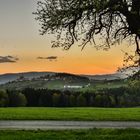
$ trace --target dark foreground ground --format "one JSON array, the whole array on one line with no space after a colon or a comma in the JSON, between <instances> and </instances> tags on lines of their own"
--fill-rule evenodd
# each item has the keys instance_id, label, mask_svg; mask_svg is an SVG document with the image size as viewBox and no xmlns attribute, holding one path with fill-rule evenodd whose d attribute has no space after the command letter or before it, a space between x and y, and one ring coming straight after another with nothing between
<instances>
[{"instance_id":1,"label":"dark foreground ground","mask_svg":"<svg viewBox=\"0 0 140 140\"><path fill-rule=\"evenodd\" d=\"M28 131L22 130L18 131L14 130L0 130L0 140L140 140L140 129L88 129L84 130L60 130L55 131L49 130L47 131L37 130L38 131L32 130L33 131L29 130Z\"/></svg>"}]
</instances>

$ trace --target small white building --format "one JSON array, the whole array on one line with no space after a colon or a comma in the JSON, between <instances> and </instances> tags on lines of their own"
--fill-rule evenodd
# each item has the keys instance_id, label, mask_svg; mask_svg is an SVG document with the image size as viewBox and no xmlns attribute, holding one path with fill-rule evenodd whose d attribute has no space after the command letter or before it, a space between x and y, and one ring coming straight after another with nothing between
<instances>
[{"instance_id":1,"label":"small white building","mask_svg":"<svg viewBox=\"0 0 140 140\"><path fill-rule=\"evenodd\" d=\"M73 85L64 85L64 89L78 89L83 88L83 86Z\"/></svg>"}]
</instances>

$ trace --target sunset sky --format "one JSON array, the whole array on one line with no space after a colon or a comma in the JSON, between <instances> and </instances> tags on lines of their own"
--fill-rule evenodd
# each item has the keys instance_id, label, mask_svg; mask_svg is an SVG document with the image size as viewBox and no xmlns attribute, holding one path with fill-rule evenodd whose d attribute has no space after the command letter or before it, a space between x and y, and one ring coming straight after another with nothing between
<instances>
[{"instance_id":1,"label":"sunset sky","mask_svg":"<svg viewBox=\"0 0 140 140\"><path fill-rule=\"evenodd\" d=\"M51 47L51 41L54 40L53 36L48 35L44 36L40 36L38 31L40 27L35 20L35 16L31 13L36 10L36 4L37 0L0 0L0 74L7 73L25 72L32 71L47 71L62 72L66 72L78 74L97 74L114 73L118 67L122 65L123 59L123 54L122 50L127 51L125 50L131 49L127 45L123 44L114 46L108 51L102 51L104 50L97 51L92 44L87 45L83 51L81 51L81 48L76 45L72 47L69 51L65 51L61 48L57 48L53 49ZM55 56L56 58L50 60L51 56Z\"/></svg>"}]
</instances>

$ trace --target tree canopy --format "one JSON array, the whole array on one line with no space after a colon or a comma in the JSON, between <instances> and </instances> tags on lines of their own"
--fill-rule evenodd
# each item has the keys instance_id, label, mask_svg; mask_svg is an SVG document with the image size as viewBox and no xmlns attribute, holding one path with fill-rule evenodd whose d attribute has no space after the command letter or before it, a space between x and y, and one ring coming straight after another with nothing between
<instances>
[{"instance_id":1,"label":"tree canopy","mask_svg":"<svg viewBox=\"0 0 140 140\"><path fill-rule=\"evenodd\" d=\"M75 42L79 41L83 49L88 42L93 42L96 48L98 49L102 48L106 50L110 48L110 46L116 43L121 43L125 39L131 39L135 41L136 45L135 53L137 57L135 64L140 66L140 48L139 44L140 38L140 0L41 0L36 4L38 5L37 10L34 14L36 15L36 20L38 20L41 26L40 34L43 35L47 33L56 34L57 32L57 37L56 41L51 42L53 43L52 47L62 47L65 49L69 49ZM96 38L102 37L100 44L97 44Z\"/></svg>"}]
</instances>

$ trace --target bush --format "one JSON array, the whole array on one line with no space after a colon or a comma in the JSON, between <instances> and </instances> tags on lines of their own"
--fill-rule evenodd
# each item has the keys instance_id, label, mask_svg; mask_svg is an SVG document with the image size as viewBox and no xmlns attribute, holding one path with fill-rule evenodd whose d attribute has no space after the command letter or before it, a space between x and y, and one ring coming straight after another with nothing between
<instances>
[{"instance_id":1,"label":"bush","mask_svg":"<svg viewBox=\"0 0 140 140\"><path fill-rule=\"evenodd\" d=\"M81 93L77 98L77 106L82 107L83 107L87 106L86 99Z\"/></svg>"},{"instance_id":2,"label":"bush","mask_svg":"<svg viewBox=\"0 0 140 140\"><path fill-rule=\"evenodd\" d=\"M100 107L102 106L102 96L100 95L96 95L95 100L95 106Z\"/></svg>"},{"instance_id":3,"label":"bush","mask_svg":"<svg viewBox=\"0 0 140 140\"><path fill-rule=\"evenodd\" d=\"M9 100L8 95L5 91L1 90L0 93L0 107L4 107L8 106Z\"/></svg>"},{"instance_id":4,"label":"bush","mask_svg":"<svg viewBox=\"0 0 140 140\"><path fill-rule=\"evenodd\" d=\"M41 93L40 95L39 102L39 106L46 107L51 107L52 105L52 95L48 93Z\"/></svg>"},{"instance_id":5,"label":"bush","mask_svg":"<svg viewBox=\"0 0 140 140\"><path fill-rule=\"evenodd\" d=\"M10 93L9 96L9 106L14 107L22 107L26 106L27 102L25 95L21 93Z\"/></svg>"},{"instance_id":6,"label":"bush","mask_svg":"<svg viewBox=\"0 0 140 140\"><path fill-rule=\"evenodd\" d=\"M54 93L52 97L53 103L54 108L55 107L59 107L60 105L60 99L61 95L56 93Z\"/></svg>"},{"instance_id":7,"label":"bush","mask_svg":"<svg viewBox=\"0 0 140 140\"><path fill-rule=\"evenodd\" d=\"M76 96L75 96L71 94L69 97L69 103L70 107L72 107L76 106Z\"/></svg>"}]
</instances>

